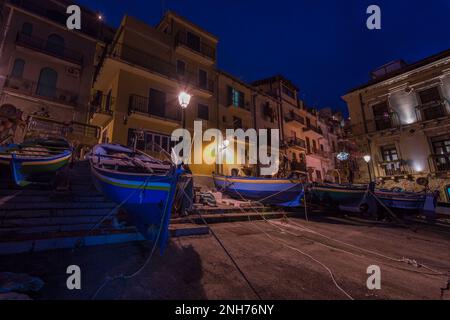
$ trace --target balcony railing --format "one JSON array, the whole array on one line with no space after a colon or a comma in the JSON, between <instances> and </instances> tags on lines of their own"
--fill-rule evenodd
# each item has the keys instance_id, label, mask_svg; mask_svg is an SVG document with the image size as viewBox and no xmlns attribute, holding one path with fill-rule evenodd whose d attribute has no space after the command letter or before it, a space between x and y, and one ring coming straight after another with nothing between
<instances>
[{"instance_id":1,"label":"balcony railing","mask_svg":"<svg viewBox=\"0 0 450 320\"><path fill-rule=\"evenodd\" d=\"M292 171L297 171L306 172L307 170L307 166L305 162L292 161L291 160L290 165Z\"/></svg>"},{"instance_id":2,"label":"balcony railing","mask_svg":"<svg viewBox=\"0 0 450 320\"><path fill-rule=\"evenodd\" d=\"M216 55L215 53L215 49L201 41L197 44L189 43L187 37L187 32L179 32L176 37L176 46L181 45L187 47L192 50L199 54L208 58L212 60L215 60Z\"/></svg>"},{"instance_id":3,"label":"balcony railing","mask_svg":"<svg viewBox=\"0 0 450 320\"><path fill-rule=\"evenodd\" d=\"M78 104L79 95L76 93L54 87L41 84L35 82L27 79L16 77L10 77L6 78L5 87L6 88L32 96L38 97L59 103L75 106Z\"/></svg>"},{"instance_id":4,"label":"balcony railing","mask_svg":"<svg viewBox=\"0 0 450 320\"><path fill-rule=\"evenodd\" d=\"M297 146L306 149L306 144L305 140L298 138L295 137L291 137L288 141L288 145L291 146Z\"/></svg>"},{"instance_id":5,"label":"balcony railing","mask_svg":"<svg viewBox=\"0 0 450 320\"><path fill-rule=\"evenodd\" d=\"M320 135L323 135L323 131L322 130L320 127L316 127L311 125L309 126L308 126L304 128L303 129L304 132L311 131L312 131Z\"/></svg>"},{"instance_id":6,"label":"balcony railing","mask_svg":"<svg viewBox=\"0 0 450 320\"><path fill-rule=\"evenodd\" d=\"M399 118L397 114L393 112L386 112L385 114L381 115L377 115L374 117L375 125L376 130L378 131L395 128L399 127L400 123Z\"/></svg>"},{"instance_id":7,"label":"balcony railing","mask_svg":"<svg viewBox=\"0 0 450 320\"><path fill-rule=\"evenodd\" d=\"M305 119L301 116L297 114L294 112L288 112L290 113L286 114L285 119L286 122L290 122L295 121L303 125L305 124Z\"/></svg>"},{"instance_id":8,"label":"balcony railing","mask_svg":"<svg viewBox=\"0 0 450 320\"><path fill-rule=\"evenodd\" d=\"M447 110L444 102L440 101L434 101L429 103L421 105L416 107L416 113L419 119L423 121L431 120L443 117L448 115L448 111Z\"/></svg>"},{"instance_id":9,"label":"balcony railing","mask_svg":"<svg viewBox=\"0 0 450 320\"><path fill-rule=\"evenodd\" d=\"M450 171L450 155L431 155L430 158L434 165L436 172L445 172Z\"/></svg>"},{"instance_id":10,"label":"balcony railing","mask_svg":"<svg viewBox=\"0 0 450 320\"><path fill-rule=\"evenodd\" d=\"M111 56L130 63L144 68L148 70L159 74L167 78L205 90L210 92L214 92L214 80L208 79L202 83L197 74L190 73L186 71L181 74L177 72L176 65L138 49L122 44L116 44L112 49L110 54Z\"/></svg>"},{"instance_id":11,"label":"balcony railing","mask_svg":"<svg viewBox=\"0 0 450 320\"><path fill-rule=\"evenodd\" d=\"M172 108L166 108L158 110L151 107L149 99L145 97L137 95L130 95L129 102L129 114L136 112L143 113L148 115L158 117L156 118L166 119L174 121L181 121L181 114L180 107Z\"/></svg>"},{"instance_id":12,"label":"balcony railing","mask_svg":"<svg viewBox=\"0 0 450 320\"><path fill-rule=\"evenodd\" d=\"M112 115L114 110L115 98L110 95L104 95L102 92L98 91L92 95L90 103L90 110L91 114L96 113L101 113L103 114Z\"/></svg>"},{"instance_id":13,"label":"balcony railing","mask_svg":"<svg viewBox=\"0 0 450 320\"><path fill-rule=\"evenodd\" d=\"M27 135L32 136L37 135L60 136L66 137L77 136L82 136L88 138L94 139L99 139L100 135L100 127L95 126L73 121L69 122L61 122L53 119L34 116L29 119L28 124L27 131Z\"/></svg>"},{"instance_id":14,"label":"balcony railing","mask_svg":"<svg viewBox=\"0 0 450 320\"><path fill-rule=\"evenodd\" d=\"M401 160L396 160L398 161L386 161L379 164L381 169L381 175L385 177L399 176L404 175L411 174L412 172L408 165L407 165L405 161Z\"/></svg>"},{"instance_id":15,"label":"balcony railing","mask_svg":"<svg viewBox=\"0 0 450 320\"><path fill-rule=\"evenodd\" d=\"M20 46L26 47L61 59L80 65L84 64L83 63L83 54L77 51L66 48L52 43L44 39L39 38L34 36L27 35L23 33L18 33L16 39L16 44Z\"/></svg>"}]
</instances>

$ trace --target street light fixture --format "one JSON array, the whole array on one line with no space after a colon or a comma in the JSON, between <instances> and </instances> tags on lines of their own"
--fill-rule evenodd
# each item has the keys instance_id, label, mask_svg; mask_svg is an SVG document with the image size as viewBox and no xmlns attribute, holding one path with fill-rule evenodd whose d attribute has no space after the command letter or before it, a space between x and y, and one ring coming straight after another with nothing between
<instances>
[{"instance_id":1,"label":"street light fixture","mask_svg":"<svg viewBox=\"0 0 450 320\"><path fill-rule=\"evenodd\" d=\"M369 176L369 182L371 183L372 181L371 172L370 168L369 163L371 160L371 156L369 155L364 155L363 157L364 161L368 164L367 165Z\"/></svg>"},{"instance_id":2,"label":"street light fixture","mask_svg":"<svg viewBox=\"0 0 450 320\"><path fill-rule=\"evenodd\" d=\"M183 129L186 129L186 110L189 104L191 99L191 95L185 92L185 91L181 91L178 96L178 100L179 104L182 109L182 123ZM183 144L185 138L183 134Z\"/></svg>"}]
</instances>

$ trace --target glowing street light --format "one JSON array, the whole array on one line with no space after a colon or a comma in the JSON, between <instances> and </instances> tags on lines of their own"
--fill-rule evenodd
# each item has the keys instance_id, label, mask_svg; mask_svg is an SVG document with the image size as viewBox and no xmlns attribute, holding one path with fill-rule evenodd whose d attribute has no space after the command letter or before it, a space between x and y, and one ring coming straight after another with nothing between
<instances>
[{"instance_id":1,"label":"glowing street light","mask_svg":"<svg viewBox=\"0 0 450 320\"><path fill-rule=\"evenodd\" d=\"M368 164L367 165L369 176L369 183L373 182L372 181L371 172L369 163L371 160L371 156L369 155L364 155L363 157L364 161Z\"/></svg>"},{"instance_id":2,"label":"glowing street light","mask_svg":"<svg viewBox=\"0 0 450 320\"><path fill-rule=\"evenodd\" d=\"M186 109L187 108L189 104L192 96L184 91L178 95L178 100L180 105L182 109Z\"/></svg>"}]
</instances>

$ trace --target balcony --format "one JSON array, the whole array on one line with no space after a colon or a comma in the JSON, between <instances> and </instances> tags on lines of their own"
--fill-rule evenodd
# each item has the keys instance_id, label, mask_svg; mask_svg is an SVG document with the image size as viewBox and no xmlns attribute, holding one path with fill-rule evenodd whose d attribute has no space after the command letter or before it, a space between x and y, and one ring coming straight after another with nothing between
<instances>
[{"instance_id":1,"label":"balcony","mask_svg":"<svg viewBox=\"0 0 450 320\"><path fill-rule=\"evenodd\" d=\"M436 172L446 172L450 171L450 155L446 154L448 155L443 154L445 155L431 155L430 158L434 166Z\"/></svg>"},{"instance_id":2,"label":"balcony","mask_svg":"<svg viewBox=\"0 0 450 320\"><path fill-rule=\"evenodd\" d=\"M375 115L374 120L375 124L375 128L378 132L379 131L390 129L397 128L401 125L400 124L399 118L397 114L393 112L387 112L381 115Z\"/></svg>"},{"instance_id":3,"label":"balcony","mask_svg":"<svg viewBox=\"0 0 450 320\"><path fill-rule=\"evenodd\" d=\"M445 104L443 101L432 101L432 102L418 106L416 108L416 112L417 118L421 120L422 121L426 121L435 119L447 116L448 114Z\"/></svg>"},{"instance_id":4,"label":"balcony","mask_svg":"<svg viewBox=\"0 0 450 320\"><path fill-rule=\"evenodd\" d=\"M107 115L112 116L114 111L115 98L110 95L105 95L100 91L98 91L92 95L90 102L90 110L91 114L98 113Z\"/></svg>"},{"instance_id":5,"label":"balcony","mask_svg":"<svg viewBox=\"0 0 450 320\"><path fill-rule=\"evenodd\" d=\"M186 71L182 74L178 74L176 65L143 51L123 44L117 44L111 49L110 56L141 67L152 72L180 83L190 85L199 89L207 91L211 94L214 90L214 81L207 78L205 82L201 82L197 74L190 73Z\"/></svg>"},{"instance_id":6,"label":"balcony","mask_svg":"<svg viewBox=\"0 0 450 320\"><path fill-rule=\"evenodd\" d=\"M27 79L15 77L7 77L5 84L5 88L14 91L24 94L28 96L36 97L51 101L58 103L74 106L77 106L79 97L77 93L53 87L46 86Z\"/></svg>"},{"instance_id":7,"label":"balcony","mask_svg":"<svg viewBox=\"0 0 450 320\"><path fill-rule=\"evenodd\" d=\"M285 120L286 122L290 122L295 121L303 125L305 125L305 119L301 116L292 111L287 114L286 113Z\"/></svg>"},{"instance_id":8,"label":"balcony","mask_svg":"<svg viewBox=\"0 0 450 320\"><path fill-rule=\"evenodd\" d=\"M295 137L291 137L290 139L289 137L288 144L290 146L296 146L301 148L306 149L306 144L305 140Z\"/></svg>"},{"instance_id":9,"label":"balcony","mask_svg":"<svg viewBox=\"0 0 450 320\"><path fill-rule=\"evenodd\" d=\"M394 161L387 161L380 163L379 164L381 176L386 177L404 176L405 175L412 174L412 170L410 168L406 163L406 161L402 160L398 160Z\"/></svg>"},{"instance_id":10,"label":"balcony","mask_svg":"<svg viewBox=\"0 0 450 320\"><path fill-rule=\"evenodd\" d=\"M323 135L322 129L321 128L310 125L311 126L308 126L304 128L303 129L304 132L313 132L319 135Z\"/></svg>"},{"instance_id":11,"label":"balcony","mask_svg":"<svg viewBox=\"0 0 450 320\"><path fill-rule=\"evenodd\" d=\"M307 166L305 162L291 161L290 164L291 170L294 171L306 172L307 170Z\"/></svg>"},{"instance_id":12,"label":"balcony","mask_svg":"<svg viewBox=\"0 0 450 320\"><path fill-rule=\"evenodd\" d=\"M20 46L28 48L51 56L71 62L78 65L83 65L83 56L80 52L56 45L51 43L44 39L39 38L34 36L30 36L23 33L18 33L16 39L16 44Z\"/></svg>"},{"instance_id":13,"label":"balcony","mask_svg":"<svg viewBox=\"0 0 450 320\"><path fill-rule=\"evenodd\" d=\"M207 44L203 42L199 41L188 41L188 33L183 31L179 32L176 36L175 43L177 47L181 46L185 47L199 55L212 61L215 61L216 57L215 49Z\"/></svg>"},{"instance_id":14,"label":"balcony","mask_svg":"<svg viewBox=\"0 0 450 320\"><path fill-rule=\"evenodd\" d=\"M181 121L181 111L179 106L175 105L160 109L152 108L150 104L149 98L137 95L130 95L129 102L129 115L136 112L140 113L145 114L152 117L158 118L162 120L177 121L177 122Z\"/></svg>"}]
</instances>

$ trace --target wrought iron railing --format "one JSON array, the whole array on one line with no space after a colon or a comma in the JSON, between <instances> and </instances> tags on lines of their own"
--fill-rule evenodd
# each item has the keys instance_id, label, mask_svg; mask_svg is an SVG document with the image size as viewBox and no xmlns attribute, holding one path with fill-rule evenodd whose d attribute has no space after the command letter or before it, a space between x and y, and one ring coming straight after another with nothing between
<instances>
[{"instance_id":1,"label":"wrought iron railing","mask_svg":"<svg viewBox=\"0 0 450 320\"><path fill-rule=\"evenodd\" d=\"M176 46L181 45L187 47L192 50L203 56L204 56L213 60L215 60L216 55L215 53L215 49L211 46L201 41L198 42L198 45L192 44L194 43L189 43L187 37L187 32L181 31L177 34L176 39Z\"/></svg>"},{"instance_id":2,"label":"wrought iron railing","mask_svg":"<svg viewBox=\"0 0 450 320\"><path fill-rule=\"evenodd\" d=\"M43 135L52 136L60 136L68 138L72 135L81 136L98 140L100 136L100 128L96 126L91 125L79 122L69 121L71 122L62 122L49 118L34 116L28 120L27 133L26 131L27 136Z\"/></svg>"},{"instance_id":3,"label":"wrought iron railing","mask_svg":"<svg viewBox=\"0 0 450 320\"><path fill-rule=\"evenodd\" d=\"M90 108L91 114L96 113L100 113L110 115L112 115L114 111L115 98L110 95L104 95L102 92L98 91L92 95L90 103Z\"/></svg>"},{"instance_id":4,"label":"wrought iron railing","mask_svg":"<svg viewBox=\"0 0 450 320\"><path fill-rule=\"evenodd\" d=\"M397 176L411 174L412 172L410 168L406 163L404 160L398 160L394 161L387 161L379 163L381 170L381 175L385 177Z\"/></svg>"},{"instance_id":5,"label":"wrought iron railing","mask_svg":"<svg viewBox=\"0 0 450 320\"><path fill-rule=\"evenodd\" d=\"M61 89L51 86L49 86L26 79L18 77L8 76L5 83L5 88L24 93L33 96L38 97L60 103L75 106L78 104L79 96L77 93L66 90Z\"/></svg>"},{"instance_id":6,"label":"wrought iron railing","mask_svg":"<svg viewBox=\"0 0 450 320\"><path fill-rule=\"evenodd\" d=\"M286 122L290 122L295 121L303 125L305 124L305 119L301 116L292 111L286 114L285 119Z\"/></svg>"},{"instance_id":7,"label":"wrought iron railing","mask_svg":"<svg viewBox=\"0 0 450 320\"><path fill-rule=\"evenodd\" d=\"M305 140L296 137L292 137L288 139L288 144L291 146L297 146L306 149L306 144Z\"/></svg>"},{"instance_id":8,"label":"wrought iron railing","mask_svg":"<svg viewBox=\"0 0 450 320\"><path fill-rule=\"evenodd\" d=\"M176 81L202 89L210 92L214 92L214 81L211 79L206 79L206 82L200 81L198 74L194 74L187 71L181 73L177 72L177 66L158 57L143 51L124 44L117 43L112 49L110 53L111 56L127 62L144 68L152 72L154 72Z\"/></svg>"},{"instance_id":9,"label":"wrought iron railing","mask_svg":"<svg viewBox=\"0 0 450 320\"><path fill-rule=\"evenodd\" d=\"M442 101L432 101L432 102L425 104L420 105L416 107L416 114L418 118L422 121L432 120L435 119L443 117L448 115L448 111L447 110L444 102Z\"/></svg>"},{"instance_id":10,"label":"wrought iron railing","mask_svg":"<svg viewBox=\"0 0 450 320\"><path fill-rule=\"evenodd\" d=\"M137 95L130 95L129 102L129 113L131 114L135 112L143 113L152 116L156 116L156 117L170 120L175 121L181 121L181 112L180 108L171 108L171 110L164 108L160 110L152 108L149 99L145 97Z\"/></svg>"},{"instance_id":11,"label":"wrought iron railing","mask_svg":"<svg viewBox=\"0 0 450 320\"><path fill-rule=\"evenodd\" d=\"M378 131L395 128L399 127L400 123L398 115L394 112L386 112L385 114L381 115L375 115L374 119L375 123L375 127L377 131Z\"/></svg>"},{"instance_id":12,"label":"wrought iron railing","mask_svg":"<svg viewBox=\"0 0 450 320\"><path fill-rule=\"evenodd\" d=\"M430 158L434 166L436 172L445 172L450 171L450 156L449 154L445 155L431 155Z\"/></svg>"},{"instance_id":13,"label":"wrought iron railing","mask_svg":"<svg viewBox=\"0 0 450 320\"><path fill-rule=\"evenodd\" d=\"M68 61L72 62L79 65L83 65L83 54L77 51L55 44L50 41L33 36L28 35L23 33L17 33L16 44L25 47L62 59Z\"/></svg>"}]
</instances>

